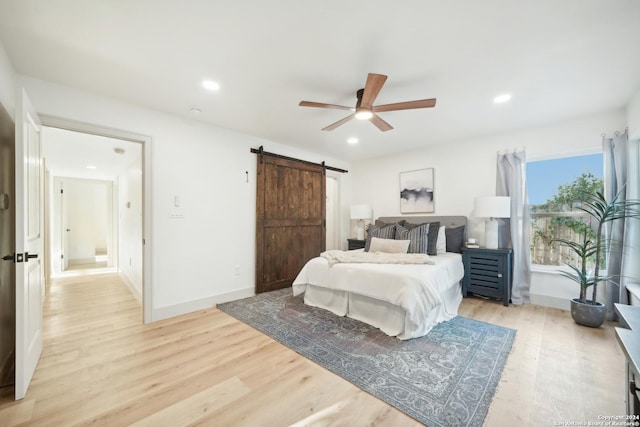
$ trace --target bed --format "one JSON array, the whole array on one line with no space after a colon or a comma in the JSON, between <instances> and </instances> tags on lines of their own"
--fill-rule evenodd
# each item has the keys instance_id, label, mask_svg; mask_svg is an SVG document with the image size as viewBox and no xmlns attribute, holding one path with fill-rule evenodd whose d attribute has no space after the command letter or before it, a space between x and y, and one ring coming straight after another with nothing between
<instances>
[{"instance_id":1,"label":"bed","mask_svg":"<svg viewBox=\"0 0 640 427\"><path fill-rule=\"evenodd\" d=\"M311 259L301 270L292 285L294 295L304 294L305 304L326 309L340 316L346 316L362 321L380 329L388 335L404 340L424 336L438 323L455 317L462 297L460 285L464 272L460 250L464 241L467 221L465 216L430 216L426 217L380 217L375 224L385 224L372 231L379 231L393 224L399 223L409 228L416 224L431 223L429 233L435 241L434 229L439 241L441 250L428 257L430 264L389 264L360 262L356 263L340 262L330 265L330 260L322 256ZM438 223L444 229L433 228L434 223ZM370 236L366 242L369 248Z\"/></svg>"}]
</instances>

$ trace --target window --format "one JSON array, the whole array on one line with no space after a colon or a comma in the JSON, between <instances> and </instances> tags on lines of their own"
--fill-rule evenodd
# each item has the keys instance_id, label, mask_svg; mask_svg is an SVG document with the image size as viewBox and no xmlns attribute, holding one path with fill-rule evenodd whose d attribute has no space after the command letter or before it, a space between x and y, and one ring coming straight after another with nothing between
<instances>
[{"instance_id":1,"label":"window","mask_svg":"<svg viewBox=\"0 0 640 427\"><path fill-rule=\"evenodd\" d=\"M527 185L531 217L531 264L561 266L568 262L575 263L573 251L558 244L554 239L565 239L580 242L594 238L595 234L589 223L589 216L578 208L587 193L604 190L603 171L603 153L529 162L527 164Z\"/></svg>"}]
</instances>

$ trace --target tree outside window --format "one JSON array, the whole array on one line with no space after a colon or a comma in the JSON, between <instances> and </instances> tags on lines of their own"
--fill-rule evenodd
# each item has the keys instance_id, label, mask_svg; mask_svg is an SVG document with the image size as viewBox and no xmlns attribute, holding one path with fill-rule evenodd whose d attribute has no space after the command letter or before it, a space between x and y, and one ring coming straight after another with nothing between
<instances>
[{"instance_id":1,"label":"tree outside window","mask_svg":"<svg viewBox=\"0 0 640 427\"><path fill-rule=\"evenodd\" d=\"M555 183L556 189L554 193L545 197L546 201L540 202L542 194L535 194L536 189L540 186L530 185L534 193L530 195L530 200L539 202L530 205L531 221L531 260L532 264L555 266L560 266L566 263L576 263L575 254L567 248L554 243L554 239L566 239L578 242L595 239L595 231L589 222L590 217L577 208L595 191L604 191L604 182L602 177L602 155L598 154L594 160L593 156L582 156L561 160L536 162L530 175L528 163L527 179L529 184L534 179L544 179L547 186L554 184L553 179L566 179L567 174L574 173L574 178L569 182ZM583 164L582 171L569 171L565 169ZM592 259L592 269L595 264Z\"/></svg>"}]
</instances>

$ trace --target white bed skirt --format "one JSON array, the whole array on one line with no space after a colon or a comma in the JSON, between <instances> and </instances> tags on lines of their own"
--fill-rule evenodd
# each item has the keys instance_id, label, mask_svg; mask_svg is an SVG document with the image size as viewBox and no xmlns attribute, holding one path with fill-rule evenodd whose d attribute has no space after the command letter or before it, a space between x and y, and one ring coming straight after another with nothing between
<instances>
[{"instance_id":1,"label":"white bed skirt","mask_svg":"<svg viewBox=\"0 0 640 427\"><path fill-rule=\"evenodd\" d=\"M386 334L404 340L424 336L438 323L451 319L457 315L459 305L462 299L461 288L460 284L455 284L441 294L443 303L437 306L429 312L427 317L422 324L416 327L406 327L406 311L401 307L363 295L311 285L307 285L304 296L305 304L328 310L339 316L346 316L364 322L380 329Z\"/></svg>"}]
</instances>

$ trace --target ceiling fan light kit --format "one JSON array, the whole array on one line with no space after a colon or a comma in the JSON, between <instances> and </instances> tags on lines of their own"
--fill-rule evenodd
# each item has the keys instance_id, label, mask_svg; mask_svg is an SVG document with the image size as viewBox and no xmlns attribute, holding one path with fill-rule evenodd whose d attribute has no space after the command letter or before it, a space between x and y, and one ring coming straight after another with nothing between
<instances>
[{"instance_id":1,"label":"ceiling fan light kit","mask_svg":"<svg viewBox=\"0 0 640 427\"><path fill-rule=\"evenodd\" d=\"M389 104L374 106L374 102L387 79L385 75L369 73L364 88L357 91L357 102L355 107L355 113L327 126L322 129L324 131L331 131L353 119L354 117L359 120L369 120L380 130L384 132L394 128L375 113L381 112L434 107L436 103L435 98ZM322 103L307 101L300 101L299 106L348 110L353 111L354 108L339 105Z\"/></svg>"}]
</instances>

